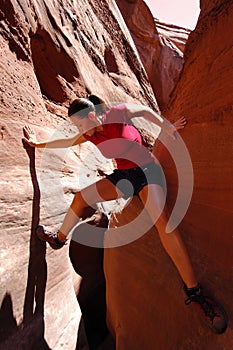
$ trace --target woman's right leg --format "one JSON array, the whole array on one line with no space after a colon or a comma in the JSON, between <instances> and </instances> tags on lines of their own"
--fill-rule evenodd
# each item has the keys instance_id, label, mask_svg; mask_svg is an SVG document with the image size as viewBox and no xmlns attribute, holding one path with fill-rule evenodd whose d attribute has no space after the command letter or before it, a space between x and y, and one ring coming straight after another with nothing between
<instances>
[{"instance_id":1,"label":"woman's right leg","mask_svg":"<svg viewBox=\"0 0 233 350\"><path fill-rule=\"evenodd\" d=\"M99 202L107 201L112 200L123 197L123 193L118 189L107 179L103 179L93 184L76 193L73 200L71 205L67 213L59 230L58 235L59 240L64 241L69 233L72 229L79 221L80 217L82 217L84 210L88 207Z\"/></svg>"},{"instance_id":2,"label":"woman's right leg","mask_svg":"<svg viewBox=\"0 0 233 350\"><path fill-rule=\"evenodd\" d=\"M222 306L217 303L211 298L203 294L203 290L196 278L188 253L178 230L179 229L174 229L171 233L166 233L166 229L168 221L168 217L166 212L166 208L164 208L165 200L164 194L162 188L158 185L154 184L143 187L139 194L142 201L149 214L154 222L159 234L162 243L169 256L170 256L180 274L181 278L185 283L185 292L188 297L185 302L187 305L193 302L198 305L207 324L215 332L221 334L226 330L228 321L227 316Z\"/></svg>"},{"instance_id":3,"label":"woman's right leg","mask_svg":"<svg viewBox=\"0 0 233 350\"><path fill-rule=\"evenodd\" d=\"M181 276L183 280L189 288L195 287L198 283L187 251L178 229L174 229L171 233L166 233L166 228L168 221L168 217L166 208L165 203L165 198L163 190L161 186L155 184L153 185L148 185L143 188L139 194L141 200L152 219L158 231L160 238L161 242L163 246L175 265Z\"/></svg>"}]
</instances>

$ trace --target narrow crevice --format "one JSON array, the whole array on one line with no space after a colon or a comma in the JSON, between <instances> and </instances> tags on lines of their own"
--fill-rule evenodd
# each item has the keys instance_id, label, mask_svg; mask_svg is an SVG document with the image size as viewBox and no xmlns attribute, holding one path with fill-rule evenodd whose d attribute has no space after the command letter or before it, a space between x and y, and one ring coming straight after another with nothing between
<instances>
[{"instance_id":1,"label":"narrow crevice","mask_svg":"<svg viewBox=\"0 0 233 350\"><path fill-rule=\"evenodd\" d=\"M115 56L113 52L110 48L106 48L104 54L104 58L107 69L109 73L114 73L118 74L119 72L118 64L117 64Z\"/></svg>"},{"instance_id":2,"label":"narrow crevice","mask_svg":"<svg viewBox=\"0 0 233 350\"><path fill-rule=\"evenodd\" d=\"M82 239L88 235L99 235L100 239L100 247L103 243L104 235L108 225L108 217L102 213L97 212L92 208L88 208L87 212L83 214L84 219L92 215L94 216L87 222L81 223L73 232L69 253L70 259L75 270L82 278L82 281L77 299L79 303L82 314L78 335L76 350L87 349L101 349L101 344L106 343L107 342L109 350L114 350L115 346L114 342L110 335L106 322L106 285L103 267L103 259L104 249L89 246L79 243Z\"/></svg>"}]
</instances>

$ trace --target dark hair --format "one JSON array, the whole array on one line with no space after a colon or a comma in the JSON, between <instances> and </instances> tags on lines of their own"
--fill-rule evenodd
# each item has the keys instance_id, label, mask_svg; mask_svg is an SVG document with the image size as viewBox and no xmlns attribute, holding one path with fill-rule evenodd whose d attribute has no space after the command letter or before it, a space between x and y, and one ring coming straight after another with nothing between
<instances>
[{"instance_id":1,"label":"dark hair","mask_svg":"<svg viewBox=\"0 0 233 350\"><path fill-rule=\"evenodd\" d=\"M82 98L76 98L70 105L68 111L68 115L69 117L76 113L77 113L80 118L84 118L87 117L88 113L92 111L93 112L95 112L95 107L93 103L88 99Z\"/></svg>"},{"instance_id":2,"label":"dark hair","mask_svg":"<svg viewBox=\"0 0 233 350\"><path fill-rule=\"evenodd\" d=\"M97 114L100 115L106 112L107 108L105 101L98 96L93 94L92 94L87 97L89 101L90 101L94 104L95 108Z\"/></svg>"}]
</instances>

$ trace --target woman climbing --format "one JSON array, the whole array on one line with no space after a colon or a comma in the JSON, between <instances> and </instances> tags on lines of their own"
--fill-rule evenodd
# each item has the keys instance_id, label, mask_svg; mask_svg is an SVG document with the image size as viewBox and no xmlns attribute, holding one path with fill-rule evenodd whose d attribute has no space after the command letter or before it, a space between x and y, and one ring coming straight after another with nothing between
<instances>
[{"instance_id":1,"label":"woman climbing","mask_svg":"<svg viewBox=\"0 0 233 350\"><path fill-rule=\"evenodd\" d=\"M138 105L122 104L106 109L104 102L94 95L90 95L88 99L79 98L73 101L69 107L68 114L72 122L78 128L79 133L72 137L42 142L38 142L34 131L28 126L24 127L25 140L30 146L38 148L66 148L89 141L96 145L106 158L114 158L116 162L116 168L113 173L76 193L60 228L57 232L51 233L42 226L38 226L37 234L40 239L46 241L55 249L59 249L65 245L69 233L78 222L86 208L99 202L112 200L122 197L127 198L133 195L137 195L150 215L158 231L162 244L178 270L184 283L184 290L187 296L185 304L196 303L201 309L206 321L215 333L223 333L227 326L227 318L223 308L212 299L204 295L203 289L197 280L185 246L177 228L170 233L166 233L168 218L165 202L165 196L163 188L163 180L161 168L156 162L154 157L142 144L142 138L139 132L131 123L131 119L138 116L142 116L156 124L172 139L176 139L176 131L185 127L186 120L183 116L172 125L148 107Z\"/></svg>"}]
</instances>

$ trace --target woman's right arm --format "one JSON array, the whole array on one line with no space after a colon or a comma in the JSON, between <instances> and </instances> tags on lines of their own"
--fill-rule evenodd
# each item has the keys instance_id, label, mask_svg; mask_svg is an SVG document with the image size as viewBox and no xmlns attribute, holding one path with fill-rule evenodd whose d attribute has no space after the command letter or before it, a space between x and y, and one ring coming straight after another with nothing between
<instances>
[{"instance_id":1,"label":"woman's right arm","mask_svg":"<svg viewBox=\"0 0 233 350\"><path fill-rule=\"evenodd\" d=\"M33 129L30 128L30 126L26 126L23 128L24 136L26 136L22 139L26 142L32 147L39 148L65 148L72 147L72 146L80 144L86 141L85 137L81 134L77 134L71 137L64 138L52 140L41 142L38 141L35 133Z\"/></svg>"}]
</instances>

